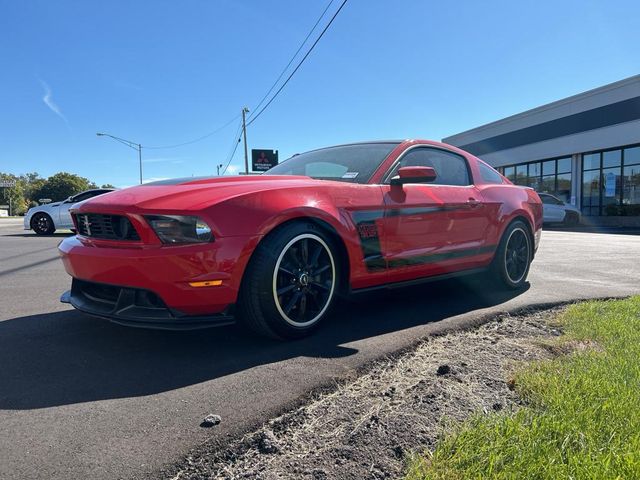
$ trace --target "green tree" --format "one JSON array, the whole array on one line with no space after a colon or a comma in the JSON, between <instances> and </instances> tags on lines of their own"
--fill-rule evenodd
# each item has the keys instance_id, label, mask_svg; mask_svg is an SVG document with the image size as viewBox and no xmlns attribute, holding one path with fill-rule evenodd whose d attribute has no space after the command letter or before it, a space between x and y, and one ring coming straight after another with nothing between
<instances>
[{"instance_id":1,"label":"green tree","mask_svg":"<svg viewBox=\"0 0 640 480\"><path fill-rule=\"evenodd\" d=\"M73 174L65 172L59 172L49 178L38 188L33 191L36 200L43 198L49 198L54 201L60 201L88 189L96 187L95 183L91 182L86 178Z\"/></svg>"},{"instance_id":2,"label":"green tree","mask_svg":"<svg viewBox=\"0 0 640 480\"><path fill-rule=\"evenodd\" d=\"M106 189L111 188L109 189L113 189L117 188L113 185L108 183L106 184L104 184L100 187Z\"/></svg>"},{"instance_id":3,"label":"green tree","mask_svg":"<svg viewBox=\"0 0 640 480\"><path fill-rule=\"evenodd\" d=\"M5 187L1 188L2 192L0 203L12 206L11 207L11 215L21 215L25 213L27 209L27 203L24 197L24 183L21 178L11 174L0 173L0 181L12 181L16 184L12 187Z\"/></svg>"}]
</instances>

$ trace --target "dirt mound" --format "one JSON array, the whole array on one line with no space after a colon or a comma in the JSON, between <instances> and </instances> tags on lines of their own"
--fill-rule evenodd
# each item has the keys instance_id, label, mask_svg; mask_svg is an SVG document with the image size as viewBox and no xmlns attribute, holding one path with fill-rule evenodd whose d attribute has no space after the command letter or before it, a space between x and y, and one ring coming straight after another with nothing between
<instances>
[{"instance_id":1,"label":"dirt mound","mask_svg":"<svg viewBox=\"0 0 640 480\"><path fill-rule=\"evenodd\" d=\"M553 352L541 342L544 338L558 335L559 331L548 325L546 319L557 314L556 310L515 317L501 317L474 330L428 338L413 350L398 357L378 362L356 380L340 386L334 392L322 394L308 404L269 422L259 431L249 435L225 450L190 456L176 471L174 479L230 478L282 479L366 479L397 478L403 474L406 455L424 448L432 449L448 422L462 420L474 412L518 408L518 399L510 388L509 377L517 363L552 356Z\"/></svg>"}]
</instances>

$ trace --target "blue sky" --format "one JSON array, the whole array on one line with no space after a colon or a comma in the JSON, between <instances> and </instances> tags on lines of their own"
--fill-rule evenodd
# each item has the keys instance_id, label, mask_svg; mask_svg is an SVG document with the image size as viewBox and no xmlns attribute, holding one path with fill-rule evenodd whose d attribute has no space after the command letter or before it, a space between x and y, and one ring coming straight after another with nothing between
<instances>
[{"instance_id":1,"label":"blue sky","mask_svg":"<svg viewBox=\"0 0 640 480\"><path fill-rule=\"evenodd\" d=\"M244 104L252 110L289 60L329 0L285 1L232 0L138 1L0 1L0 171L18 173L37 171L45 176L61 171L75 172L98 182L124 186L138 183L137 152L111 140L94 136L100 130L152 147L180 143L204 135L237 116ZM316 147L357 140L391 138L440 138L533 107L639 73L640 1L459 1L455 2L350 0L328 32L279 97L248 130L249 148L278 148L281 158ZM171 149L143 149L145 179L215 174L215 165L227 159L239 119L202 142ZM243 169L243 154L239 147L231 170ZM329 11L333 12L342 2L335 0Z\"/></svg>"}]
</instances>

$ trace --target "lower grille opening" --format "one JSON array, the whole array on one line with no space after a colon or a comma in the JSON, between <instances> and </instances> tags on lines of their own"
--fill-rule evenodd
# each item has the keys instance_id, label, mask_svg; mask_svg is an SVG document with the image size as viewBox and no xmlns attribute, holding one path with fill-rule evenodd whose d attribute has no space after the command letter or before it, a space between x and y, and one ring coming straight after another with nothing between
<instances>
[{"instance_id":1,"label":"lower grille opening","mask_svg":"<svg viewBox=\"0 0 640 480\"><path fill-rule=\"evenodd\" d=\"M76 279L73 279L72 292L83 297L85 302L87 302L102 310L109 310L113 311L124 308L139 307L149 309L166 309L166 305L158 295L148 290L116 286Z\"/></svg>"}]
</instances>

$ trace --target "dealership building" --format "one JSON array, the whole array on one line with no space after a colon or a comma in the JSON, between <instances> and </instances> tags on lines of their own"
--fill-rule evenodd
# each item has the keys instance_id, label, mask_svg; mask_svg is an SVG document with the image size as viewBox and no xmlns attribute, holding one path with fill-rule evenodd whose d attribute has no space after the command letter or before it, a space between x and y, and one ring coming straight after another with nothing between
<instances>
[{"instance_id":1,"label":"dealership building","mask_svg":"<svg viewBox=\"0 0 640 480\"><path fill-rule=\"evenodd\" d=\"M445 138L443 142L459 147L483 159L515 183L532 187L538 191L552 193L560 199L581 209L584 223L640 226L640 74L632 77L545 105Z\"/></svg>"}]
</instances>

